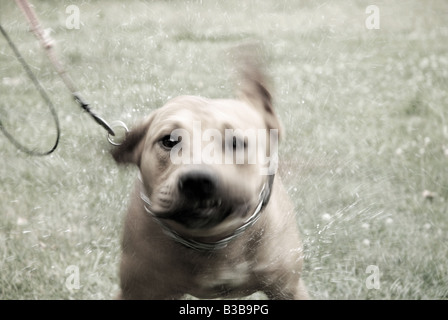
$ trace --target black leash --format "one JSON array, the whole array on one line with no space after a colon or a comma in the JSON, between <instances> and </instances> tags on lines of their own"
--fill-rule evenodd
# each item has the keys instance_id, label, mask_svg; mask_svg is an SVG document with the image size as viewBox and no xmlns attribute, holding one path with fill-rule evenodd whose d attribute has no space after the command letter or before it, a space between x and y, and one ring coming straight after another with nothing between
<instances>
[{"instance_id":1,"label":"black leash","mask_svg":"<svg viewBox=\"0 0 448 320\"><path fill-rule=\"evenodd\" d=\"M29 155L34 156L43 156L48 155L55 151L58 145L60 137L60 126L58 117L54 106L46 92L34 74L31 69L18 50L0 23L0 30L2 34L5 38L14 53L14 54L19 61L44 101L46 102L54 120L56 128L56 139L52 148L47 151L43 152L27 148L24 146L13 137L13 135L8 132L0 119L0 129L3 133L14 146L18 149Z\"/></svg>"},{"instance_id":2,"label":"black leash","mask_svg":"<svg viewBox=\"0 0 448 320\"><path fill-rule=\"evenodd\" d=\"M53 50L53 41L45 34L33 9L27 0L15 0L17 4L24 14L31 27L31 30L39 40L47 55L51 63L63 81L66 86L70 91L74 99L84 111L85 111L94 119L96 123L103 127L108 133L108 141L115 146L120 144L111 139L111 136L115 136L115 132L105 120L93 113L88 104L81 96L72 80L57 58ZM42 97L48 105L56 124L57 132L57 138L53 147L48 152L41 152L29 149L20 144L5 128L0 119L0 129L11 142L19 149L30 155L47 155L53 152L56 148L58 144L60 135L60 127L58 118L54 107L50 99L31 70L2 26L0 25L1 31L15 55L20 62ZM115 127L123 127L127 134L128 130L124 123L118 121L114 122Z\"/></svg>"}]
</instances>

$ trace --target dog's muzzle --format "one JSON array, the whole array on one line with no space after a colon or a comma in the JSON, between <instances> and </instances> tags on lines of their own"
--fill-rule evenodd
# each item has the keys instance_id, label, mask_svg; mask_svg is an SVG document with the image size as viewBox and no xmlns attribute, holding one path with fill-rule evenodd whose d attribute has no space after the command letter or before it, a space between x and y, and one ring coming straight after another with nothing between
<instances>
[{"instance_id":1,"label":"dog's muzzle","mask_svg":"<svg viewBox=\"0 0 448 320\"><path fill-rule=\"evenodd\" d=\"M219 178L215 172L202 168L187 171L180 175L177 182L177 192L179 197L180 207L184 210L177 210L174 214L166 218L171 219L193 228L207 228L217 224L223 220L232 210L227 203L223 203L222 193L219 189Z\"/></svg>"},{"instance_id":2,"label":"dog's muzzle","mask_svg":"<svg viewBox=\"0 0 448 320\"><path fill-rule=\"evenodd\" d=\"M275 175L271 174L266 176L267 178L259 193L259 201L253 212L244 222L241 226L236 229L229 235L220 240L213 242L202 242L191 239L181 235L170 227L164 222L165 218L161 218L151 211L151 201L144 191L144 187L142 185L140 196L144 204L144 209L162 228L167 235L177 242L189 248L199 251L210 251L224 248L232 241L257 222L261 214L268 203L270 198L273 183ZM216 177L208 172L198 171L194 171L184 175L178 180L178 187L180 191L184 193L183 196L190 197L198 210L202 210L202 214L207 213L207 208L212 214L215 208L221 205L219 198L212 197L216 191Z\"/></svg>"},{"instance_id":3,"label":"dog's muzzle","mask_svg":"<svg viewBox=\"0 0 448 320\"><path fill-rule=\"evenodd\" d=\"M211 199L217 190L217 177L211 170L210 172L196 169L187 172L180 176L178 183L178 190L186 197L198 201Z\"/></svg>"}]
</instances>

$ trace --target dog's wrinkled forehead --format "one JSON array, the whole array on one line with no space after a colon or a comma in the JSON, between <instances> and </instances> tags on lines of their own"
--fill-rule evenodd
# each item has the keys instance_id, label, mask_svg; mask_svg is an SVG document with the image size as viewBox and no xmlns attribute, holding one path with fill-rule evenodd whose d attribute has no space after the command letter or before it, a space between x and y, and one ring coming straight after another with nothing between
<instances>
[{"instance_id":1,"label":"dog's wrinkled forehead","mask_svg":"<svg viewBox=\"0 0 448 320\"><path fill-rule=\"evenodd\" d=\"M149 136L156 136L162 134L170 134L170 131L178 128L191 129L194 123L200 123L202 129L206 129L211 128L219 130L232 129L246 129L250 128L257 129L264 129L265 125L262 116L244 102L235 100L214 100L191 96L181 96L170 101L161 108L155 111L154 120L151 127Z\"/></svg>"}]
</instances>

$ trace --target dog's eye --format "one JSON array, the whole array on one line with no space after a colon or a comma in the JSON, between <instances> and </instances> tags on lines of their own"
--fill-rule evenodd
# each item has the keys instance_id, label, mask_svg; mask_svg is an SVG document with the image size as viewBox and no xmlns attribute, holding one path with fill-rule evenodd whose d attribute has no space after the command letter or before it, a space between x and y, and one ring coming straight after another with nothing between
<instances>
[{"instance_id":1,"label":"dog's eye","mask_svg":"<svg viewBox=\"0 0 448 320\"><path fill-rule=\"evenodd\" d=\"M177 144L180 142L181 138L179 136L178 140L174 140L170 135L166 135L160 140L160 144L166 149L171 149Z\"/></svg>"},{"instance_id":2,"label":"dog's eye","mask_svg":"<svg viewBox=\"0 0 448 320\"><path fill-rule=\"evenodd\" d=\"M246 142L243 140L236 137L233 137L232 143L233 149L241 149L246 147Z\"/></svg>"}]
</instances>

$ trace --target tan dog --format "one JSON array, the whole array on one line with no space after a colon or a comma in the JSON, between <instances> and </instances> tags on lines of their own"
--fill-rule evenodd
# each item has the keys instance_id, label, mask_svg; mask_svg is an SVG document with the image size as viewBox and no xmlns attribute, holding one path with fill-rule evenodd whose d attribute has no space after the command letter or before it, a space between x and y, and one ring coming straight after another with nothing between
<instances>
[{"instance_id":1,"label":"tan dog","mask_svg":"<svg viewBox=\"0 0 448 320\"><path fill-rule=\"evenodd\" d=\"M121 280L121 299L179 299L186 293L201 298L233 297L246 296L261 290L271 299L293 299L308 298L301 277L303 255L294 210L279 178L275 173L277 136L280 125L273 108L270 94L266 87L265 80L257 64L246 60L243 69L240 100L214 100L191 96L177 97L152 113L145 121L129 132L123 144L112 152L117 163L134 163L140 170L125 221L122 247L123 251L120 274ZM265 155L265 161L249 161L254 152ZM255 148L253 139L249 134L257 131Z\"/></svg>"}]
</instances>

